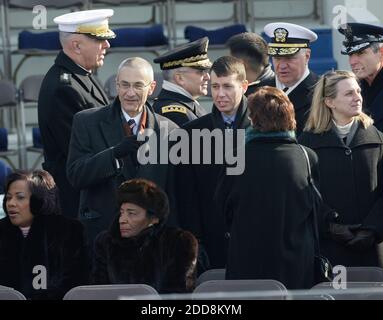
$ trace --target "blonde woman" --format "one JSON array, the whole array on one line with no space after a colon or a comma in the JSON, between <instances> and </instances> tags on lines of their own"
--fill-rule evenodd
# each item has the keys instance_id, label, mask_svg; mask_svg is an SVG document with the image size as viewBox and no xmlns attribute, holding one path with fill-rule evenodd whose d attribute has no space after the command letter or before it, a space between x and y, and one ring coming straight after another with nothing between
<instances>
[{"instance_id":1,"label":"blonde woman","mask_svg":"<svg viewBox=\"0 0 383 320\"><path fill-rule=\"evenodd\" d=\"M362 112L362 101L361 90L355 75L351 72L345 71L332 71L322 76L315 87L311 110L303 133L299 138L300 143L315 150L319 158L320 186L324 201L332 215L327 214L324 219L327 232L323 234L321 245L321 252L327 256L334 265L357 266L378 266L378 258L376 246L383 238L382 156L383 152L383 134L373 126L373 120Z\"/></svg>"}]
</instances>

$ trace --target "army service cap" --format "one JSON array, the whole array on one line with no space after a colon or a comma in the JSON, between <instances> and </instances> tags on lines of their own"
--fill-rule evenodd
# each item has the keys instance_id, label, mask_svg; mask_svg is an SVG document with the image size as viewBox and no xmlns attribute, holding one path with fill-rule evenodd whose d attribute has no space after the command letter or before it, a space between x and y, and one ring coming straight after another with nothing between
<instances>
[{"instance_id":1,"label":"army service cap","mask_svg":"<svg viewBox=\"0 0 383 320\"><path fill-rule=\"evenodd\" d=\"M154 63L159 63L161 70L165 70L178 68L183 67L189 67L199 69L210 69L212 64L207 55L209 41L208 37L204 37L193 42L191 42L175 48L158 57L154 59Z\"/></svg>"}]
</instances>

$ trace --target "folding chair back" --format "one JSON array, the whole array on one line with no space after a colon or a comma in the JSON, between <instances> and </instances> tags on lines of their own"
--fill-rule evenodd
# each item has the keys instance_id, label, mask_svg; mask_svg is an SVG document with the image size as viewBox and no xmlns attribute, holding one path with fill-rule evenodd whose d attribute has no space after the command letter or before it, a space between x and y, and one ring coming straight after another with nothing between
<instances>
[{"instance_id":1,"label":"folding chair back","mask_svg":"<svg viewBox=\"0 0 383 320\"><path fill-rule=\"evenodd\" d=\"M119 285L98 285L80 286L73 288L65 294L63 300L108 300L131 299L153 299L159 296L158 292L152 287L148 285L144 284L123 284Z\"/></svg>"},{"instance_id":2,"label":"folding chair back","mask_svg":"<svg viewBox=\"0 0 383 320\"><path fill-rule=\"evenodd\" d=\"M217 294L211 299L241 299L264 300L283 300L287 297L288 293L286 288L283 284L276 280L268 279L250 279L248 280L213 280L204 282L196 287L193 293L195 299L202 299L197 294L206 293L213 293Z\"/></svg>"},{"instance_id":3,"label":"folding chair back","mask_svg":"<svg viewBox=\"0 0 383 320\"><path fill-rule=\"evenodd\" d=\"M23 294L16 290L12 288L0 285L0 300L26 300L26 298Z\"/></svg>"},{"instance_id":4,"label":"folding chair back","mask_svg":"<svg viewBox=\"0 0 383 320\"><path fill-rule=\"evenodd\" d=\"M211 269L206 271L199 276L196 281L196 286L198 286L204 282L212 280L225 280L225 274L226 270L224 269Z\"/></svg>"}]
</instances>

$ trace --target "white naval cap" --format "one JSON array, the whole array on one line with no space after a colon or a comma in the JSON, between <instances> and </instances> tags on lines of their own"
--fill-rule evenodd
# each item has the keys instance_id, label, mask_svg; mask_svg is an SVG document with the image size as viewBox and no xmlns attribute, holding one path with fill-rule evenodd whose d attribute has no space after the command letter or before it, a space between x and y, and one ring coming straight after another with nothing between
<instances>
[{"instance_id":1,"label":"white naval cap","mask_svg":"<svg viewBox=\"0 0 383 320\"><path fill-rule=\"evenodd\" d=\"M308 48L310 42L314 42L318 38L316 33L302 26L294 24L282 22L268 23L264 28L266 35L271 38L271 42L268 45L268 51L269 55L274 56L281 56L292 55L298 52L302 48Z\"/></svg>"},{"instance_id":2,"label":"white naval cap","mask_svg":"<svg viewBox=\"0 0 383 320\"><path fill-rule=\"evenodd\" d=\"M60 31L71 33L77 33L86 34L100 40L108 39L112 39L116 37L115 33L110 29L109 30L108 20L115 12L111 9L99 9L95 10L89 10L79 11L73 12L59 16L53 19L56 24L57 24Z\"/></svg>"}]
</instances>

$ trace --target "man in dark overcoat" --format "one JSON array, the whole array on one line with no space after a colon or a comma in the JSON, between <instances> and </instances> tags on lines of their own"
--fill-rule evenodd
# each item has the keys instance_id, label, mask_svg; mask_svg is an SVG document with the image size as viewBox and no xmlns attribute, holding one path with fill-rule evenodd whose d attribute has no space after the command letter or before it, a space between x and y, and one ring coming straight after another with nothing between
<instances>
[{"instance_id":1,"label":"man in dark overcoat","mask_svg":"<svg viewBox=\"0 0 383 320\"><path fill-rule=\"evenodd\" d=\"M383 130L383 50L381 42L383 42L383 28L379 26L357 23L347 23L337 30L345 36L341 53L349 56L349 63L352 70L356 75L360 81L361 91L363 98L363 110L372 117L374 121L374 125L381 131Z\"/></svg>"},{"instance_id":2,"label":"man in dark overcoat","mask_svg":"<svg viewBox=\"0 0 383 320\"><path fill-rule=\"evenodd\" d=\"M108 40L115 37L114 32L108 28L108 18L113 15L113 10L93 10L76 12L57 17L53 20L59 25L60 39L63 49L58 55L54 64L50 69L43 80L39 95L38 106L38 119L44 150L44 159L43 168L52 174L59 189L61 206L63 214L70 217L77 217L79 201L79 191L73 188L68 181L66 174L66 167L73 116L79 111L98 106L104 106L108 104L108 99L102 88L92 76L92 72L103 65L106 50L110 47Z\"/></svg>"},{"instance_id":3,"label":"man in dark overcoat","mask_svg":"<svg viewBox=\"0 0 383 320\"><path fill-rule=\"evenodd\" d=\"M212 201L215 191L218 176L223 167L225 156L220 164L217 160L216 151L223 154L226 136L224 134L222 144L213 139L210 147L201 147L199 160L198 164L181 165L176 168L176 195L178 207L180 226L194 233L200 242L201 248L205 248L208 259L204 260L203 249L200 258L199 273L205 268L209 268L209 260L211 268L224 268L226 261L227 240L225 236L225 225L222 215L215 208ZM238 129L246 129L250 123L248 118L247 101L245 94L247 87L246 75L244 65L239 59L225 55L214 62L211 71L211 79L212 97L214 102L211 113L189 123L182 127L192 136L192 130L206 130L210 133L214 130L224 133L232 132L235 144ZM208 152L211 156L211 162L203 165L203 159ZM194 147L190 156L196 155Z\"/></svg>"},{"instance_id":4,"label":"man in dark overcoat","mask_svg":"<svg viewBox=\"0 0 383 320\"><path fill-rule=\"evenodd\" d=\"M147 146L137 141L138 135L150 129L154 131L154 135L158 138L157 145L157 153L161 152L160 137L160 129L171 131L178 126L168 119L154 113L151 108L146 102L148 97L153 91L155 87L154 74L150 63L141 58L134 57L124 60L119 67L116 81L118 96L113 103L106 107L94 108L80 112L74 116L72 135L70 143L67 170L68 179L74 187L81 190L80 207L79 212L80 220L84 223L88 236L89 241L92 242L97 234L109 227L118 209L115 195L117 188L122 182L134 178L145 178L153 181L172 197L169 165L150 162L146 164L141 164L137 157L138 148ZM174 210L169 218L173 224ZM166 155L169 149L165 149Z\"/></svg>"},{"instance_id":5,"label":"man in dark overcoat","mask_svg":"<svg viewBox=\"0 0 383 320\"><path fill-rule=\"evenodd\" d=\"M207 55L209 39L205 37L178 47L154 59L154 63L159 63L161 68L164 81L160 92L153 105L155 112L168 118L180 126L189 121L194 120L206 114L206 110L200 105L197 99L202 96L206 96L208 92L209 70L211 63Z\"/></svg>"},{"instance_id":6,"label":"man in dark overcoat","mask_svg":"<svg viewBox=\"0 0 383 320\"><path fill-rule=\"evenodd\" d=\"M247 96L255 92L256 89L263 85L264 81L272 81L275 75L269 62L268 49L266 41L259 35L253 32L245 32L233 36L227 41L226 45L230 51L230 55L242 60L246 69L246 75L248 83L249 83L248 88L245 94Z\"/></svg>"},{"instance_id":7,"label":"man in dark overcoat","mask_svg":"<svg viewBox=\"0 0 383 320\"><path fill-rule=\"evenodd\" d=\"M297 137L301 133L306 122L311 105L313 88L318 80L318 76L308 69L308 64L312 50L309 48L309 44L317 39L317 35L307 28L294 24L293 23L271 23L265 26L264 31L271 40L268 46L268 53L272 58L275 74L275 78L265 82L264 85L274 86L286 92L295 109L295 116L297 123L297 127L296 131Z\"/></svg>"}]
</instances>

